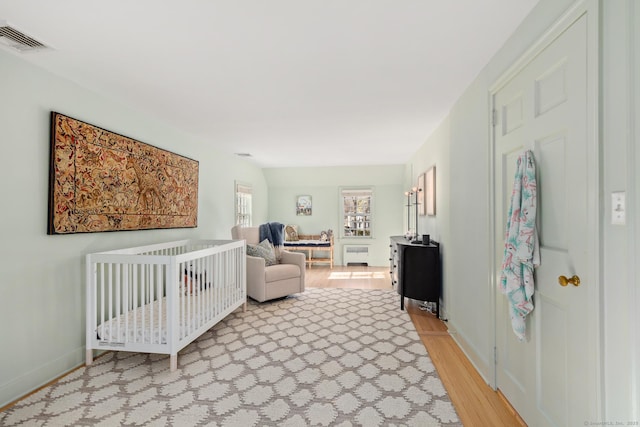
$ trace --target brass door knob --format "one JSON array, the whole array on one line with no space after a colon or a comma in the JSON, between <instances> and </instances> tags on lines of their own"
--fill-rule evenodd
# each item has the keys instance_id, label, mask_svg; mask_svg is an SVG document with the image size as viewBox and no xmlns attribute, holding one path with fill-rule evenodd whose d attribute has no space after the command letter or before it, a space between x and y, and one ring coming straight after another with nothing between
<instances>
[{"instance_id":1,"label":"brass door knob","mask_svg":"<svg viewBox=\"0 0 640 427\"><path fill-rule=\"evenodd\" d=\"M558 281L558 283L562 286L566 286L569 284L576 286L576 287L580 285L580 278L576 275L575 275L570 278L566 278L568 277L561 275L563 276L559 276Z\"/></svg>"}]
</instances>

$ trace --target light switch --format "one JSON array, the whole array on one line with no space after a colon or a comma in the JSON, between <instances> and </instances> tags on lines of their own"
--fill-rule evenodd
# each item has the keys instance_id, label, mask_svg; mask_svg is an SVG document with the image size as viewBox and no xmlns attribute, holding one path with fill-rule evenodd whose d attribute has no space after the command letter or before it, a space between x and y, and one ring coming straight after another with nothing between
<instances>
[{"instance_id":1,"label":"light switch","mask_svg":"<svg viewBox=\"0 0 640 427\"><path fill-rule=\"evenodd\" d=\"M615 225L624 225L626 222L626 214L625 201L626 195L624 191L619 192L612 192L612 199L611 212L612 216L611 223Z\"/></svg>"}]
</instances>

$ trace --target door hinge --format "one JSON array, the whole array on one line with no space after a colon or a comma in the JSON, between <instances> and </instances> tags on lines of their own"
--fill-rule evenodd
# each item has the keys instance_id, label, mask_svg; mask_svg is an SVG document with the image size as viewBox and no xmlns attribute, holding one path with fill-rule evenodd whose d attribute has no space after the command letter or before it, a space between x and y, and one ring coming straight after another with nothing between
<instances>
[{"instance_id":1,"label":"door hinge","mask_svg":"<svg viewBox=\"0 0 640 427\"><path fill-rule=\"evenodd\" d=\"M493 109L492 112L491 122L492 126L496 126L497 122L497 110Z\"/></svg>"},{"instance_id":2,"label":"door hinge","mask_svg":"<svg viewBox=\"0 0 640 427\"><path fill-rule=\"evenodd\" d=\"M494 347L494 365L497 365L498 357L497 347L495 345Z\"/></svg>"}]
</instances>

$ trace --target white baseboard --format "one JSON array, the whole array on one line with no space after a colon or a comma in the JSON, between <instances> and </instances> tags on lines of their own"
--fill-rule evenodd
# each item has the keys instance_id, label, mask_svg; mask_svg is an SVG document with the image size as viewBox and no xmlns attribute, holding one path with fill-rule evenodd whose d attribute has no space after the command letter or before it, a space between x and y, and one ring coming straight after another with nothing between
<instances>
[{"instance_id":1,"label":"white baseboard","mask_svg":"<svg viewBox=\"0 0 640 427\"><path fill-rule=\"evenodd\" d=\"M0 407L3 407L27 395L40 387L57 378L62 376L71 371L84 364L85 348L81 347L48 362L29 372L0 385Z\"/></svg>"}]
</instances>

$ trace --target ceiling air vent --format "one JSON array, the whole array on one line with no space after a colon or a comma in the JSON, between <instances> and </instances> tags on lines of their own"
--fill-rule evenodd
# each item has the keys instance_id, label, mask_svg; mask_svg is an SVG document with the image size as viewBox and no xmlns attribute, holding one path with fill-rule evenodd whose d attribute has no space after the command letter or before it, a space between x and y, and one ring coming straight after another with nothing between
<instances>
[{"instance_id":1,"label":"ceiling air vent","mask_svg":"<svg viewBox=\"0 0 640 427\"><path fill-rule=\"evenodd\" d=\"M48 47L40 42L18 30L8 25L6 21L0 20L0 44L2 44L12 48L20 52L25 52L46 49Z\"/></svg>"}]
</instances>

